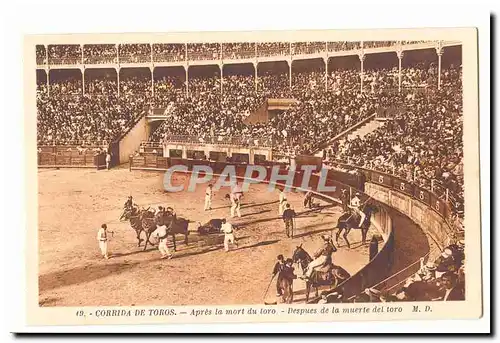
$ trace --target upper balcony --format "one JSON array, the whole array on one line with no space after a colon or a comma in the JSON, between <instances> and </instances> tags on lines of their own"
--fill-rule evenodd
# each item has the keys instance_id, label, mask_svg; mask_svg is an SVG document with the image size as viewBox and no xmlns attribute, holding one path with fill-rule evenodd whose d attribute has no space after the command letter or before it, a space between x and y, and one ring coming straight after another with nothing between
<instances>
[{"instance_id":1,"label":"upper balcony","mask_svg":"<svg viewBox=\"0 0 500 343\"><path fill-rule=\"evenodd\" d=\"M152 68L156 67L181 66L186 68L190 65L216 65L270 62L275 61L290 61L300 59L327 59L331 57L355 55L361 55L436 48L461 45L461 41L388 41L344 42L264 42L254 43L250 42L240 43L205 43L183 44L178 43L166 44L124 44L54 45L36 45L36 59L37 67L43 69L105 68L140 67Z\"/></svg>"}]
</instances>

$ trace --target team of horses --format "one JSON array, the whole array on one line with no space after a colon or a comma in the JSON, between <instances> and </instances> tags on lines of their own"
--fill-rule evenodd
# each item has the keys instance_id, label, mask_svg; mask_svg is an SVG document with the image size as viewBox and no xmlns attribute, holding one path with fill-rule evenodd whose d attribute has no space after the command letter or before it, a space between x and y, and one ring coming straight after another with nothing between
<instances>
[{"instance_id":1,"label":"team of horses","mask_svg":"<svg viewBox=\"0 0 500 343\"><path fill-rule=\"evenodd\" d=\"M147 250L147 244L154 245L156 244L149 240L153 232L160 226L166 226L167 234L172 237L174 247L174 251L176 251L176 241L175 237L178 233L185 237L184 242L187 246L189 232L188 228L189 224L189 220L179 217L169 208L165 211L161 211L155 214L148 207L147 209L135 207L125 208L119 220L129 220L130 226L135 231L138 242L138 247L140 247L142 242L145 241L143 250ZM140 238L144 231L145 239Z\"/></svg>"}]
</instances>

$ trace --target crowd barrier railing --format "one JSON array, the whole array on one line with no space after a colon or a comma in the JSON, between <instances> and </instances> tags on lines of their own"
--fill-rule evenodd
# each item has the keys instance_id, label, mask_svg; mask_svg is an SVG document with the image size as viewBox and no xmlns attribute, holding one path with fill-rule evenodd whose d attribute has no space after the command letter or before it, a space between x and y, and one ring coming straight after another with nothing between
<instances>
[{"instance_id":1,"label":"crowd barrier railing","mask_svg":"<svg viewBox=\"0 0 500 343\"><path fill-rule=\"evenodd\" d=\"M364 174L366 178L366 181L381 185L387 188L404 194L426 205L431 208L436 212L451 226L458 232L463 230L462 226L457 227L457 219L463 212L463 200L455 194L441 186L436 180L432 182L433 186L432 190L420 186L414 182L383 172L343 163L333 162L329 164L335 165L349 169L355 169Z\"/></svg>"}]
</instances>

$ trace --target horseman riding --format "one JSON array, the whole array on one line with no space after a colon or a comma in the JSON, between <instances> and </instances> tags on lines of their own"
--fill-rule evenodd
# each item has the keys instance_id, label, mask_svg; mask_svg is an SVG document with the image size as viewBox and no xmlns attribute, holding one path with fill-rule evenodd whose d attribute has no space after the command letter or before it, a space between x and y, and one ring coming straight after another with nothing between
<instances>
[{"instance_id":1,"label":"horseman riding","mask_svg":"<svg viewBox=\"0 0 500 343\"><path fill-rule=\"evenodd\" d=\"M322 235L323 242L323 246L314 254L315 259L309 263L306 270L304 274L304 278L309 279L313 271L317 268L333 264L332 254L337 251L337 250L332 241L330 237L326 235Z\"/></svg>"},{"instance_id":2,"label":"horseman riding","mask_svg":"<svg viewBox=\"0 0 500 343\"><path fill-rule=\"evenodd\" d=\"M309 300L309 295L312 287L314 287L316 291L316 296L318 296L318 291L319 287L326 286L333 289L350 277L350 275L346 270L339 266L334 264L331 255L336 249L329 236L325 235L322 236L324 244L316 253L314 259L301 247L303 245L297 246L292 258L294 263L298 263L301 267L304 274L301 278L306 280L306 304Z\"/></svg>"},{"instance_id":3,"label":"horseman riding","mask_svg":"<svg viewBox=\"0 0 500 343\"><path fill-rule=\"evenodd\" d=\"M138 210L138 209L137 205L133 202L133 198L132 196L128 196L127 200L124 204L123 211L122 215L120 216L120 220L124 219L127 220L129 219L134 209Z\"/></svg>"},{"instance_id":4,"label":"horseman riding","mask_svg":"<svg viewBox=\"0 0 500 343\"><path fill-rule=\"evenodd\" d=\"M366 237L370 224L371 214L377 210L373 205L368 204L366 201L361 205L360 194L358 191L351 201L352 202L343 208L347 208L339 218L336 227L338 230L336 234L336 239L337 245L341 233L343 232L343 237L349 249L351 247L348 239L348 235L351 229L361 229L363 245L366 241Z\"/></svg>"}]
</instances>

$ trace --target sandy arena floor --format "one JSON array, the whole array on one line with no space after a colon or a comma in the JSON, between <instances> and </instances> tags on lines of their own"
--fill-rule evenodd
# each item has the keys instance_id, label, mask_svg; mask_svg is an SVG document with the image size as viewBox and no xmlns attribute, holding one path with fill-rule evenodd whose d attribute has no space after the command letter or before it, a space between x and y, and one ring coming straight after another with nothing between
<instances>
[{"instance_id":1,"label":"sandy arena floor","mask_svg":"<svg viewBox=\"0 0 500 343\"><path fill-rule=\"evenodd\" d=\"M41 306L200 305L263 304L264 292L269 282L276 256L281 253L290 258L295 247L300 244L311 254L321 245L321 233L329 233L340 214L339 207L326 207L319 213L305 213L296 219L297 230L293 239L286 238L283 221L277 218L278 206L278 192L269 193L266 185L253 185L243 198L242 217L232 220L243 228L236 232L239 248L226 253L221 246L200 247L194 242L186 246L180 243L173 259L162 260L155 246L144 252L137 245L135 234L127 222L118 222L127 195L133 195L135 202L143 207L164 205L173 207L178 215L191 220L190 229L196 231L198 221L205 222L209 219L229 217L229 202L223 198L227 191L221 190L215 194L212 211L203 212L205 186L198 187L195 193L167 193L163 191L163 173L121 170L105 171L63 169L59 170L41 169L39 173L39 301ZM354 231L349 235L353 249L347 249L343 243L334 255L335 262L353 274L368 262L368 245L361 246L360 232ZM108 228L115 232L109 243L112 258L108 260L101 259L96 236L101 223L108 223ZM288 194L288 200L296 211L303 211L301 194ZM294 282L295 302L304 303L303 282ZM274 282L268 293L275 293Z\"/></svg>"}]
</instances>

